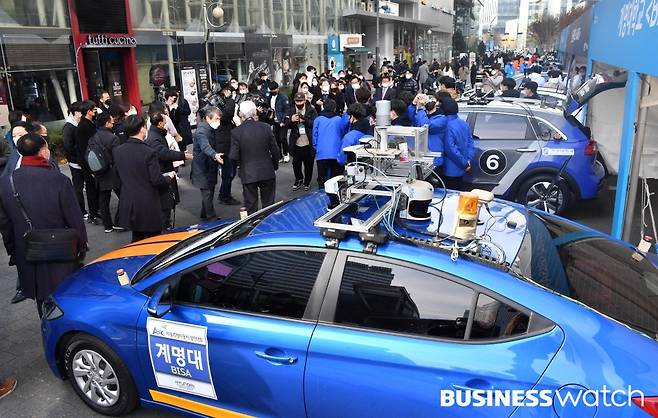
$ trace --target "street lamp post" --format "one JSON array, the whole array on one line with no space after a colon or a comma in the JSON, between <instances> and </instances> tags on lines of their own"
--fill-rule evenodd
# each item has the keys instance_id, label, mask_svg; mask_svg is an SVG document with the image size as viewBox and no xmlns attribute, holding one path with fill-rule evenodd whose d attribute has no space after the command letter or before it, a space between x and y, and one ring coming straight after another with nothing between
<instances>
[{"instance_id":1,"label":"street lamp post","mask_svg":"<svg viewBox=\"0 0 658 418\"><path fill-rule=\"evenodd\" d=\"M376 56L376 61L377 71L379 71L380 67L380 1L376 0L376 52L375 50Z\"/></svg>"},{"instance_id":2,"label":"street lamp post","mask_svg":"<svg viewBox=\"0 0 658 418\"><path fill-rule=\"evenodd\" d=\"M215 0L217 1L205 2L202 3L204 18L204 39L205 61L207 71L210 82L209 88L212 88L213 77L212 76L210 65L209 48L210 26L216 29L220 29L226 26L226 23L217 26L211 19L211 16L216 19L222 19L224 15L224 11L222 7L222 0Z\"/></svg>"}]
</instances>

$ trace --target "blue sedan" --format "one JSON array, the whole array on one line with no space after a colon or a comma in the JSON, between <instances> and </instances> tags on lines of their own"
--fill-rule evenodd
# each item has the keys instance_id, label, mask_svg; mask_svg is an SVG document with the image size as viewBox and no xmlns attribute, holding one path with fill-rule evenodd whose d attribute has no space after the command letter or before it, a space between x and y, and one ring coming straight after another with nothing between
<instances>
[{"instance_id":1,"label":"blue sedan","mask_svg":"<svg viewBox=\"0 0 658 418\"><path fill-rule=\"evenodd\" d=\"M609 418L658 416L658 271L649 258L628 245L562 218L495 200L482 215L478 231L500 249L495 257L449 251L427 245L427 235L452 222L457 196L450 194L428 222L396 222L397 238L367 248L355 235L338 241L325 239L313 223L326 212L327 195L316 193L285 203L276 204L241 221L192 227L132 244L97 259L68 279L47 301L42 326L46 358L54 374L70 381L73 389L92 410L109 415L125 415L140 405L196 416L260 417L548 417ZM366 199L354 208L354 216L373 208ZM619 391L615 404L606 403L605 391Z\"/></svg>"}]
</instances>

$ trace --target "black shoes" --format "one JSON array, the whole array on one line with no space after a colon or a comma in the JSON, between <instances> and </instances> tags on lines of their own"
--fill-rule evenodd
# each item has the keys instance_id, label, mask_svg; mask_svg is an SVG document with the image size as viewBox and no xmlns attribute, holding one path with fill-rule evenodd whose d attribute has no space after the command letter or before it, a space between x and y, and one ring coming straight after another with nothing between
<instances>
[{"instance_id":1,"label":"black shoes","mask_svg":"<svg viewBox=\"0 0 658 418\"><path fill-rule=\"evenodd\" d=\"M18 290L15 295L11 300L11 303L14 304L24 301L26 298L23 294L21 290Z\"/></svg>"},{"instance_id":2,"label":"black shoes","mask_svg":"<svg viewBox=\"0 0 658 418\"><path fill-rule=\"evenodd\" d=\"M293 184L292 189L294 191L296 191L300 189L303 185L303 181L299 180L298 180Z\"/></svg>"},{"instance_id":3,"label":"black shoes","mask_svg":"<svg viewBox=\"0 0 658 418\"><path fill-rule=\"evenodd\" d=\"M238 205L239 205L243 202L237 201L239 200L232 198L234 197L230 197L226 199L220 199L220 202L224 204L233 206Z\"/></svg>"}]
</instances>

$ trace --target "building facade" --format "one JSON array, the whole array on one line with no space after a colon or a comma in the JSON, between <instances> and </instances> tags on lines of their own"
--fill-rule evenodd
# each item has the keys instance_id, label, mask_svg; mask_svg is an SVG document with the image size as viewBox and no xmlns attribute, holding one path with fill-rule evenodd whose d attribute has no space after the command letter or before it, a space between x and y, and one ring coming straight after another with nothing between
<instances>
[{"instance_id":1,"label":"building facade","mask_svg":"<svg viewBox=\"0 0 658 418\"><path fill-rule=\"evenodd\" d=\"M291 83L296 73L304 71L307 65L313 65L321 71L327 67L327 37L336 34L352 34L362 37L362 46L345 50L345 64L366 71L379 44L381 58L413 56L448 58L450 54L453 12L452 0L403 0L399 2L364 0L22 0L0 0L0 106L27 110L35 119L46 121L63 119L68 102L85 98L96 98L103 89L136 105L151 103L165 86L181 85L183 91L201 94L215 83L234 77L249 83L261 70L270 73L272 78L284 85ZM379 4L379 39L377 35L377 4Z\"/></svg>"}]
</instances>

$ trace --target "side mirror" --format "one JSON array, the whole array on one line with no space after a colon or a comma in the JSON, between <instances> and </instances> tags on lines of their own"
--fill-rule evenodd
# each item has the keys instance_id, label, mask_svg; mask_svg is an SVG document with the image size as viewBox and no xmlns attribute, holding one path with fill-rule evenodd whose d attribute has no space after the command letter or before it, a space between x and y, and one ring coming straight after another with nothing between
<instances>
[{"instance_id":1,"label":"side mirror","mask_svg":"<svg viewBox=\"0 0 658 418\"><path fill-rule=\"evenodd\" d=\"M163 284L158 288L150 298L147 305L147 312L152 316L159 318L170 312L173 305L173 296L170 284Z\"/></svg>"}]
</instances>

